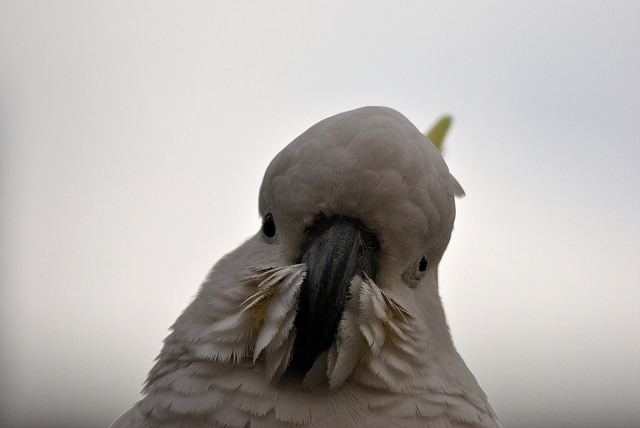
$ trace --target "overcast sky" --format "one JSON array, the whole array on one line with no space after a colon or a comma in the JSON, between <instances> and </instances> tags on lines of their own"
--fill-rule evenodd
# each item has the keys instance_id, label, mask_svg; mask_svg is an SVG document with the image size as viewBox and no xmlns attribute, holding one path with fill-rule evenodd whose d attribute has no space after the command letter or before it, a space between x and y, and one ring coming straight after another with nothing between
<instances>
[{"instance_id":1,"label":"overcast sky","mask_svg":"<svg viewBox=\"0 0 640 428\"><path fill-rule=\"evenodd\" d=\"M455 117L444 157L468 195L457 201L458 217L451 243L441 266L440 286L454 341L508 427L637 427L640 423L640 167L640 3L633 1L437 2L419 1L248 2L0 1L0 363L0 409L2 426L106 426L138 398L141 386L171 324L194 295L212 263L258 230L257 193L266 165L280 149L315 122L339 112L366 105L393 106L423 130L445 112Z\"/></svg>"}]
</instances>

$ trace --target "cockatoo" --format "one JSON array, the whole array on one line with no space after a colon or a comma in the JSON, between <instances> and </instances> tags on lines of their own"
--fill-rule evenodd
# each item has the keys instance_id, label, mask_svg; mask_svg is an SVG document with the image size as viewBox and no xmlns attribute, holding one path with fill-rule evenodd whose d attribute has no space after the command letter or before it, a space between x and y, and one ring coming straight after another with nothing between
<instances>
[{"instance_id":1,"label":"cockatoo","mask_svg":"<svg viewBox=\"0 0 640 428\"><path fill-rule=\"evenodd\" d=\"M194 300L176 321L143 388L144 397L114 423L114 427L481 427L500 427L499 419L485 395L453 345L438 290L438 265L449 242L455 215L454 197L464 192L449 171L437 148L400 113L385 107L365 107L333 116L316 124L283 149L268 166L259 193L260 231L238 248L225 256L213 267Z\"/></svg>"}]
</instances>

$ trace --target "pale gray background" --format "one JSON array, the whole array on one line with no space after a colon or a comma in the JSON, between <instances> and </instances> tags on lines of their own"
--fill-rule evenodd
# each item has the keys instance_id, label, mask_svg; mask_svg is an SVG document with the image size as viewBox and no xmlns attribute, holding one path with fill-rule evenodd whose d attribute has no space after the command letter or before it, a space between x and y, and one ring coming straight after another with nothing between
<instances>
[{"instance_id":1,"label":"pale gray background","mask_svg":"<svg viewBox=\"0 0 640 428\"><path fill-rule=\"evenodd\" d=\"M212 263L258 230L257 193L266 164L287 143L318 120L342 111L370 104L395 107L423 130L444 112L455 115L445 158L469 196L458 201L458 221L441 270L442 295L456 344L509 427L640 426L640 190L640 3L634 1L436 2L419 1L245 2L64 2L0 1L1 359L0 398L3 426L106 426L133 402L171 324L191 299Z\"/></svg>"}]
</instances>

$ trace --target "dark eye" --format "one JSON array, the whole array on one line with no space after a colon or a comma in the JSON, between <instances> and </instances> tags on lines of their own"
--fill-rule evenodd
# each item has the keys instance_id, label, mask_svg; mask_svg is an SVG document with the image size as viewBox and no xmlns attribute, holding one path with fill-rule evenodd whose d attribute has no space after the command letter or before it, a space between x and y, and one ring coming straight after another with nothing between
<instances>
[{"instance_id":1,"label":"dark eye","mask_svg":"<svg viewBox=\"0 0 640 428\"><path fill-rule=\"evenodd\" d=\"M427 267L427 260L426 255L423 255L419 263L418 269L421 273L422 272L426 271Z\"/></svg>"},{"instance_id":2,"label":"dark eye","mask_svg":"<svg viewBox=\"0 0 640 428\"><path fill-rule=\"evenodd\" d=\"M267 213L264 218L263 220L262 229L263 234L267 237L270 238L274 237L276 232L276 227L274 219L272 214L271 213Z\"/></svg>"}]
</instances>

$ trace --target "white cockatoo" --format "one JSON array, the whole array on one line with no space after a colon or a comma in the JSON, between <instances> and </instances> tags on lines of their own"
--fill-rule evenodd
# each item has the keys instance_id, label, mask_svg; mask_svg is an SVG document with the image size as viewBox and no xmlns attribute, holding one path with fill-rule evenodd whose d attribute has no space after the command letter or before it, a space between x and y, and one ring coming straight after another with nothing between
<instances>
[{"instance_id":1,"label":"white cockatoo","mask_svg":"<svg viewBox=\"0 0 640 428\"><path fill-rule=\"evenodd\" d=\"M217 262L192 302L176 321L144 386L144 397L114 423L113 427L500 427L500 423L486 396L453 345L438 290L438 266L449 241L455 217L454 196L464 193L451 174L437 148L400 113L384 107L366 107L333 116L316 124L283 149L268 166L260 189L259 204L262 227L253 237Z\"/></svg>"}]
</instances>

